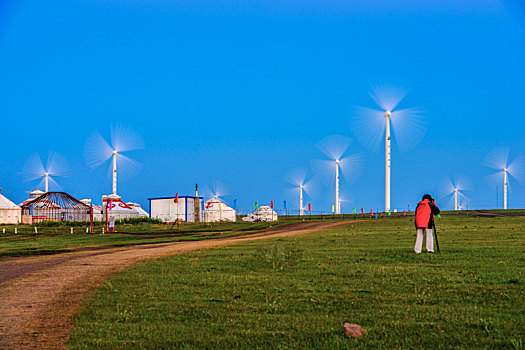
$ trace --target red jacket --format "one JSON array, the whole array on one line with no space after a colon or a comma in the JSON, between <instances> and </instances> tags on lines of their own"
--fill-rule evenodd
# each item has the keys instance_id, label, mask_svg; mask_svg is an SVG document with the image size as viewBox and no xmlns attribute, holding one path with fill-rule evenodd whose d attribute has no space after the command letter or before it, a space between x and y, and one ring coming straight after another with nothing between
<instances>
[{"instance_id":1,"label":"red jacket","mask_svg":"<svg viewBox=\"0 0 525 350\"><path fill-rule=\"evenodd\" d=\"M415 212L415 223L416 229L423 228L429 228L429 229L433 227L434 217L432 216L439 214L440 212L439 208L434 203L429 201L428 199L425 199L419 202Z\"/></svg>"}]
</instances>

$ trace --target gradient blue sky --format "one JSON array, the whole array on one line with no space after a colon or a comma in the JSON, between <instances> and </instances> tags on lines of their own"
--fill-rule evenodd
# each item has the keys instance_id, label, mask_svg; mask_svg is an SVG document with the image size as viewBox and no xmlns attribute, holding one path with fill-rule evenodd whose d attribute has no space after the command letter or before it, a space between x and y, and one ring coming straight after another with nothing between
<instances>
[{"instance_id":1,"label":"gradient blue sky","mask_svg":"<svg viewBox=\"0 0 525 350\"><path fill-rule=\"evenodd\" d=\"M123 199L139 202L147 208L149 197L193 194L195 181L204 186L222 180L231 194L226 200L238 199L238 207L251 208L256 200L261 204L274 200L277 208L287 198L289 207L299 206L284 178L291 169L311 166L311 160L324 158L315 144L328 135L341 134L356 139L349 125L357 106L375 106L370 96L373 86L386 83L404 88L409 92L402 104L423 109L427 127L425 136L415 149L401 153L394 138L392 156L392 208L413 207L425 191L438 195L443 178L463 174L473 183L468 194L471 208L496 207L496 184L484 178L494 172L482 163L492 148L510 146L511 158L525 152L523 105L525 96L525 7L521 1L285 1L121 1L103 0L47 1L1 0L0 5L0 107L1 129L0 184L3 194L20 203L39 181L23 182L21 173L28 157L38 151L44 159L50 150L64 155L74 173L70 177L57 179L62 189L79 198L89 197L100 203L102 194L112 191L106 165L93 170L87 166L83 154L85 141L95 129L107 137L111 124L122 123L140 133L147 148L127 154L144 166L137 175L118 185ZM371 151L354 141L348 153L363 152L365 159L363 173L352 185L342 181L343 210L348 211L353 207L384 208L384 153ZM317 195L304 199L316 209L331 210L333 189L319 181ZM511 179L509 207L525 207L525 185ZM450 203L441 199L442 206L450 208ZM499 206L503 206L501 183Z\"/></svg>"}]
</instances>

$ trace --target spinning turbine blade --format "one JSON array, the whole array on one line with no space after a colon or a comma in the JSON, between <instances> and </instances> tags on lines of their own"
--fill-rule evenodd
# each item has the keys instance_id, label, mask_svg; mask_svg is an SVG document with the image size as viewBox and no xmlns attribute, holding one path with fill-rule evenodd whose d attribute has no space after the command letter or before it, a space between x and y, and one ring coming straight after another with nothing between
<instances>
[{"instance_id":1,"label":"spinning turbine blade","mask_svg":"<svg viewBox=\"0 0 525 350\"><path fill-rule=\"evenodd\" d=\"M325 138L318 143L317 146L323 153L331 159L336 160L340 159L344 154L352 142L350 138L340 135L333 135Z\"/></svg>"},{"instance_id":2,"label":"spinning turbine blade","mask_svg":"<svg viewBox=\"0 0 525 350\"><path fill-rule=\"evenodd\" d=\"M356 181L361 174L364 167L364 154L358 153L346 157L340 160L340 166L341 172L347 183L351 183Z\"/></svg>"},{"instance_id":3,"label":"spinning turbine blade","mask_svg":"<svg viewBox=\"0 0 525 350\"><path fill-rule=\"evenodd\" d=\"M46 171L43 163L38 153L35 153L30 156L24 165L23 169L23 173L26 179L25 180L26 182L38 179L44 176Z\"/></svg>"},{"instance_id":4,"label":"spinning turbine blade","mask_svg":"<svg viewBox=\"0 0 525 350\"><path fill-rule=\"evenodd\" d=\"M141 149L145 148L144 147L144 143L142 139L138 133L120 124L116 124L111 126L111 144L113 149L119 152L123 152Z\"/></svg>"},{"instance_id":5,"label":"spinning turbine blade","mask_svg":"<svg viewBox=\"0 0 525 350\"><path fill-rule=\"evenodd\" d=\"M99 133L95 131L88 138L85 145L84 151L84 155L87 163L90 168L95 168L101 165L110 158L111 158L113 150L103 137Z\"/></svg>"},{"instance_id":6,"label":"spinning turbine blade","mask_svg":"<svg viewBox=\"0 0 525 350\"><path fill-rule=\"evenodd\" d=\"M525 167L525 158L524 156L520 154L509 164L508 169L508 173L519 182L523 183L524 179Z\"/></svg>"},{"instance_id":7,"label":"spinning turbine blade","mask_svg":"<svg viewBox=\"0 0 525 350\"><path fill-rule=\"evenodd\" d=\"M391 122L392 120L393 133L395 136L396 142L399 148L402 152L407 151L415 147L424 137L426 130L426 125L421 111L416 108L409 108L407 109L398 110L392 112Z\"/></svg>"},{"instance_id":8,"label":"spinning turbine blade","mask_svg":"<svg viewBox=\"0 0 525 350\"><path fill-rule=\"evenodd\" d=\"M50 152L48 156L48 160L46 164L46 172L54 176L62 177L71 175L71 171L67 162L65 158L61 154L54 152Z\"/></svg>"},{"instance_id":9,"label":"spinning turbine blade","mask_svg":"<svg viewBox=\"0 0 525 350\"><path fill-rule=\"evenodd\" d=\"M385 131L384 112L374 109L363 107L357 107L356 111L350 123L350 127L354 134L361 144L373 151L378 152L383 141Z\"/></svg>"},{"instance_id":10,"label":"spinning turbine blade","mask_svg":"<svg viewBox=\"0 0 525 350\"><path fill-rule=\"evenodd\" d=\"M285 180L291 184L297 186L305 185L304 184L308 170L305 168L296 168L291 171L286 175Z\"/></svg>"},{"instance_id":11,"label":"spinning turbine blade","mask_svg":"<svg viewBox=\"0 0 525 350\"><path fill-rule=\"evenodd\" d=\"M488 154L485 160L485 165L494 169L501 170L507 167L508 163L510 149L507 147L501 147L495 149Z\"/></svg>"},{"instance_id":12,"label":"spinning turbine blade","mask_svg":"<svg viewBox=\"0 0 525 350\"><path fill-rule=\"evenodd\" d=\"M392 85L386 84L380 84L382 85L377 85L372 88L372 92L370 95L377 105L384 111L393 111L406 95L406 92L398 87Z\"/></svg>"}]
</instances>

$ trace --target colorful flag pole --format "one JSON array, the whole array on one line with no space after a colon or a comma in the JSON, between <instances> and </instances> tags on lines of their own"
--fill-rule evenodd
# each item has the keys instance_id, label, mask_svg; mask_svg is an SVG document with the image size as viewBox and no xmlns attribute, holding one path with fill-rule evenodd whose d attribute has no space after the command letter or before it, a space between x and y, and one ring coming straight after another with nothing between
<instances>
[{"instance_id":1,"label":"colorful flag pole","mask_svg":"<svg viewBox=\"0 0 525 350\"><path fill-rule=\"evenodd\" d=\"M273 200L271 200L271 207L273 210Z\"/></svg>"},{"instance_id":2,"label":"colorful flag pole","mask_svg":"<svg viewBox=\"0 0 525 350\"><path fill-rule=\"evenodd\" d=\"M311 203L309 203L308 206L308 211L312 212L311 211Z\"/></svg>"},{"instance_id":3,"label":"colorful flag pole","mask_svg":"<svg viewBox=\"0 0 525 350\"><path fill-rule=\"evenodd\" d=\"M255 205L255 210L259 209L258 208L258 203L256 200Z\"/></svg>"},{"instance_id":4,"label":"colorful flag pole","mask_svg":"<svg viewBox=\"0 0 525 350\"><path fill-rule=\"evenodd\" d=\"M332 205L332 213L335 213L335 207L336 206Z\"/></svg>"}]
</instances>

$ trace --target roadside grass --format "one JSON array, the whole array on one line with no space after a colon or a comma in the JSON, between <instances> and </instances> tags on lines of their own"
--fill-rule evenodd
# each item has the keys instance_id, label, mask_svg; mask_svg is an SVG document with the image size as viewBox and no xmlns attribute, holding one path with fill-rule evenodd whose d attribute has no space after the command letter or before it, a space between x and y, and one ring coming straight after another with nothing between
<instances>
[{"instance_id":1,"label":"roadside grass","mask_svg":"<svg viewBox=\"0 0 525 350\"><path fill-rule=\"evenodd\" d=\"M70 234L70 227L38 227L38 233L34 233L34 227L18 225L18 234L14 234L14 227L10 227L9 233L4 234L0 233L0 257L5 256L43 255L50 254L65 253L74 250L98 247L115 247L142 244L149 244L208 239L235 236L273 227L277 227L294 223L299 221L278 221L280 222L232 223L186 223L170 229L172 225L145 223L140 223L132 225L126 224L118 225L116 229L119 234L108 233L104 234L86 234L84 229L73 228L78 233ZM96 231L101 232L101 228Z\"/></svg>"},{"instance_id":2,"label":"roadside grass","mask_svg":"<svg viewBox=\"0 0 525 350\"><path fill-rule=\"evenodd\" d=\"M525 341L525 221L523 217L492 218L444 216L437 222L441 253L416 255L413 251L415 237L412 219L405 218L361 222L332 230L292 237L239 243L221 248L186 253L135 265L104 283L78 314L67 347L74 349L113 348L302 348L329 349L370 348L522 348ZM342 334L343 322L358 323L369 332L363 339L349 339Z\"/></svg>"}]
</instances>

